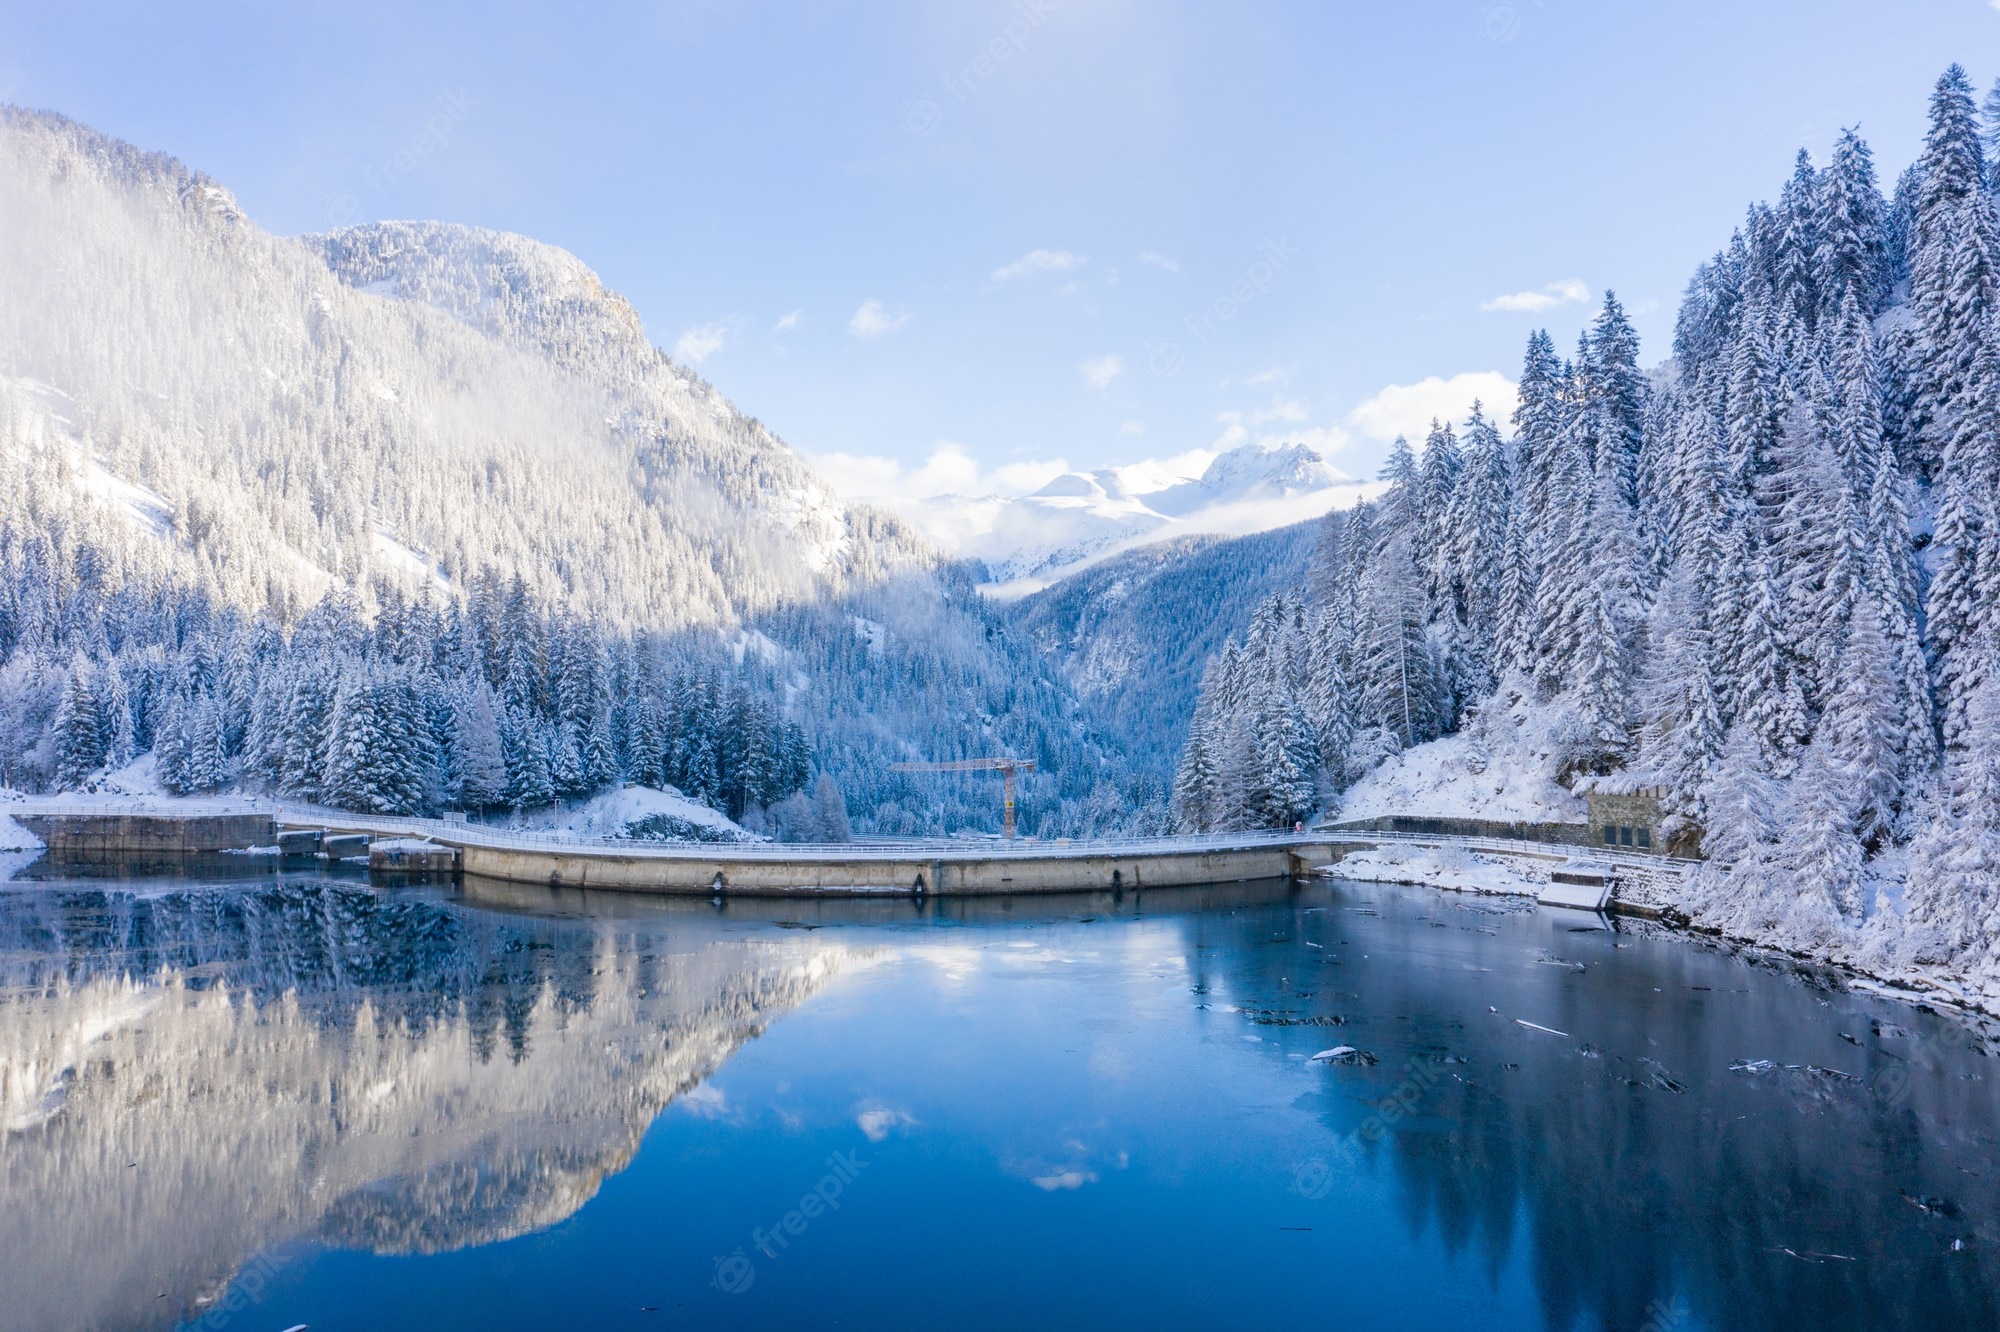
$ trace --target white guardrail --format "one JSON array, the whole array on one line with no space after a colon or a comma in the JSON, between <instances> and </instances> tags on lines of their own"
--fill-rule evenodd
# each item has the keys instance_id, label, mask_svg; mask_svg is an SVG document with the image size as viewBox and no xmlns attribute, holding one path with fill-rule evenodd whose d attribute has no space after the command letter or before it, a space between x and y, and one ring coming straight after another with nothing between
<instances>
[{"instance_id":1,"label":"white guardrail","mask_svg":"<svg viewBox=\"0 0 2000 1332\"><path fill-rule=\"evenodd\" d=\"M1432 846L1449 846L1504 855L1533 855L1548 858L1564 858L1581 864L1617 866L1680 873L1704 862L1684 857L1645 854L1602 848L1587 844L1575 844L1516 839L1486 838L1458 835L1348 830L1335 831L1329 830L1301 840L1351 841Z\"/></svg>"},{"instance_id":2,"label":"white guardrail","mask_svg":"<svg viewBox=\"0 0 2000 1332\"><path fill-rule=\"evenodd\" d=\"M549 847L668 859L827 861L937 859L1063 858L1247 850L1340 842L1450 847L1491 854L1565 859L1582 864L1680 873L1700 862L1662 855L1646 855L1579 844L1445 834L1330 829L1097 839L860 838L844 843L712 842L651 842L641 839L595 837L485 823L360 813L307 804L218 801L140 801L108 803L29 800L0 804L0 813L34 816L104 816L125 814L169 816L266 814L287 826L322 826L429 838L498 849Z\"/></svg>"}]
</instances>

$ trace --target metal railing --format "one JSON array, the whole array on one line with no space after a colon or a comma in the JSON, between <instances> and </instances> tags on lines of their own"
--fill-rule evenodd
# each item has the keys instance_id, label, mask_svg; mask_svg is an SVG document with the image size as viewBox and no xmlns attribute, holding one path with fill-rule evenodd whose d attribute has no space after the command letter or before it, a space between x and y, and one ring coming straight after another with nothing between
<instances>
[{"instance_id":1,"label":"metal railing","mask_svg":"<svg viewBox=\"0 0 2000 1332\"><path fill-rule=\"evenodd\" d=\"M1344 841L1454 847L1505 855L1526 855L1544 859L1559 859L1582 865L1600 865L1681 873L1702 862L1688 858L1641 854L1586 845L1573 845L1518 839L1483 838L1446 834L1428 834L1393 832L1349 832L1328 832L1313 840Z\"/></svg>"},{"instance_id":2,"label":"metal railing","mask_svg":"<svg viewBox=\"0 0 2000 1332\"><path fill-rule=\"evenodd\" d=\"M717 842L653 842L644 839L593 837L566 832L437 819L364 814L288 802L273 807L276 821L292 826L313 826L423 836L451 843L500 849L539 848L608 852L626 856L703 860L742 860L877 861L1062 858L1278 848L1303 842L1324 842L1324 837L1283 832L1253 832L1148 838L987 840L959 838L863 839L841 843Z\"/></svg>"}]
</instances>

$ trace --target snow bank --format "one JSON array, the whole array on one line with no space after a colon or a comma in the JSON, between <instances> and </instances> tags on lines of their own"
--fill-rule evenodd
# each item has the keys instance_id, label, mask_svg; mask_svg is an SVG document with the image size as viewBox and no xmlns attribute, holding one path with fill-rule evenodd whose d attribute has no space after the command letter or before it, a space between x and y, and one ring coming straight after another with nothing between
<instances>
[{"instance_id":1,"label":"snow bank","mask_svg":"<svg viewBox=\"0 0 2000 1332\"><path fill-rule=\"evenodd\" d=\"M1386 761L1350 788L1339 805L1338 818L1347 820L1396 815L1469 818L1509 822L1583 822L1588 815L1584 800L1556 782L1559 767L1577 750L1583 727L1578 717L1563 701L1537 707L1520 695L1502 691L1459 732L1413 748Z\"/></svg>"},{"instance_id":2,"label":"snow bank","mask_svg":"<svg viewBox=\"0 0 2000 1332\"><path fill-rule=\"evenodd\" d=\"M30 809L37 800L67 807L103 808L106 812L143 807L162 808L191 813L238 812L266 807L268 802L228 793L193 796L174 796L161 785L154 756L148 751L120 768L103 772L87 780L80 789L27 798Z\"/></svg>"},{"instance_id":3,"label":"snow bank","mask_svg":"<svg viewBox=\"0 0 2000 1332\"><path fill-rule=\"evenodd\" d=\"M629 786L601 794L581 804L528 817L526 826L594 838L631 838L648 840L749 841L757 838L721 813L687 797L672 787Z\"/></svg>"},{"instance_id":4,"label":"snow bank","mask_svg":"<svg viewBox=\"0 0 2000 1332\"><path fill-rule=\"evenodd\" d=\"M371 852L379 849L391 854L423 853L445 849L442 844L425 837L381 838L370 843Z\"/></svg>"},{"instance_id":5,"label":"snow bank","mask_svg":"<svg viewBox=\"0 0 2000 1332\"><path fill-rule=\"evenodd\" d=\"M38 851L44 848L44 844L9 815L0 814L0 851Z\"/></svg>"},{"instance_id":6,"label":"snow bank","mask_svg":"<svg viewBox=\"0 0 2000 1332\"><path fill-rule=\"evenodd\" d=\"M1548 882L1545 869L1538 880L1530 862L1484 855L1455 847L1427 848L1388 846L1351 854L1321 871L1339 879L1423 885L1455 891L1490 894L1537 896Z\"/></svg>"}]
</instances>

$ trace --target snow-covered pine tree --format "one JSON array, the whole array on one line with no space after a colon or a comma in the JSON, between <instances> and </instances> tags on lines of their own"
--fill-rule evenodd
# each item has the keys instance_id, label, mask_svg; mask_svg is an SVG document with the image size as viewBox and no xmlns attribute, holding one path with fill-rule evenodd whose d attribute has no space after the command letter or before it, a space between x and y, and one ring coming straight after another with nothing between
<instances>
[{"instance_id":1,"label":"snow-covered pine tree","mask_svg":"<svg viewBox=\"0 0 2000 1332\"><path fill-rule=\"evenodd\" d=\"M490 685L482 677L468 685L453 712L452 766L455 782L448 798L459 807L478 811L503 802L508 794L508 773L501 741L498 701Z\"/></svg>"},{"instance_id":2,"label":"snow-covered pine tree","mask_svg":"<svg viewBox=\"0 0 2000 1332\"><path fill-rule=\"evenodd\" d=\"M1791 794L1791 811L1783 844L1798 903L1826 901L1841 918L1858 925L1863 911L1863 852L1853 828L1855 774L1843 759L1816 743L1804 750Z\"/></svg>"},{"instance_id":3,"label":"snow-covered pine tree","mask_svg":"<svg viewBox=\"0 0 2000 1332\"><path fill-rule=\"evenodd\" d=\"M1966 412L1967 373L1991 336L1994 232L1993 207L1985 190L1983 154L1969 81L1963 69L1954 63L1938 81L1930 102L1930 123L1923 152L1916 165L1909 238L1909 304L1916 331L1909 366L1909 410L1905 425L1918 475L1929 480L1942 465Z\"/></svg>"},{"instance_id":4,"label":"snow-covered pine tree","mask_svg":"<svg viewBox=\"0 0 2000 1332\"><path fill-rule=\"evenodd\" d=\"M1890 300L1894 276L1885 206L1880 194L1870 149L1852 128L1841 130L1828 169L1822 173L1817 201L1815 278L1821 303L1819 318L1822 324L1844 318L1841 307L1852 300L1863 315L1873 318Z\"/></svg>"},{"instance_id":5,"label":"snow-covered pine tree","mask_svg":"<svg viewBox=\"0 0 2000 1332\"><path fill-rule=\"evenodd\" d=\"M105 725L85 662L80 659L73 662L65 682L53 726L55 746L55 783L58 790L75 790L103 765L108 748Z\"/></svg>"}]
</instances>

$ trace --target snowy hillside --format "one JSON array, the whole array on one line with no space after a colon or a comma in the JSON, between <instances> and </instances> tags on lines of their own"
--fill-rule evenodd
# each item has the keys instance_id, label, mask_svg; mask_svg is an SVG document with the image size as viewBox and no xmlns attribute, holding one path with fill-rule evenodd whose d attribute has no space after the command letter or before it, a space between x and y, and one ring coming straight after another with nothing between
<instances>
[{"instance_id":1,"label":"snowy hillside","mask_svg":"<svg viewBox=\"0 0 2000 1332\"><path fill-rule=\"evenodd\" d=\"M132 558L213 580L237 605L308 604L330 588L387 576L408 586L460 587L483 566L523 575L532 593L637 628L706 624L927 566L935 555L896 520L847 507L779 440L645 340L635 313L573 256L526 239L442 224L385 224L297 242L260 233L219 186L167 157L142 153L54 115L0 109L0 359L12 376L0 413L0 458L14 475L50 445L72 456L33 462L147 520L116 533Z\"/></svg>"},{"instance_id":2,"label":"snowy hillside","mask_svg":"<svg viewBox=\"0 0 2000 1332\"><path fill-rule=\"evenodd\" d=\"M1094 562L1148 542L1196 534L1247 534L1285 526L1354 504L1380 490L1378 484L1357 482L1332 467L1308 445L1251 443L1219 455L1198 475L1179 475L1154 462L1063 474L1028 496L937 496L894 504L931 538L958 554L983 561L996 592L1013 597L1038 590Z\"/></svg>"},{"instance_id":3,"label":"snowy hillside","mask_svg":"<svg viewBox=\"0 0 2000 1332\"><path fill-rule=\"evenodd\" d=\"M866 830L943 831L988 815L969 784L889 773L895 760L1017 752L1041 763L1022 795L1025 825L1060 816L1122 773L1116 752L1060 681L1006 632L970 572L898 519L841 501L800 457L706 383L647 342L636 314L573 255L522 237L439 223L384 223L296 241L261 233L222 187L169 157L140 151L55 115L0 107L0 643L0 779L27 790L75 789L151 750L161 788L180 796L236 789L400 813L581 801L620 782L676 786L707 807L743 816L830 773Z\"/></svg>"},{"instance_id":4,"label":"snowy hillside","mask_svg":"<svg viewBox=\"0 0 2000 1332\"><path fill-rule=\"evenodd\" d=\"M1335 817L1345 821L1397 815L1436 816L1506 822L1583 822L1587 815L1584 800L1558 781L1565 764L1588 752L1588 736L1574 710L1559 704L1537 705L1518 690L1509 690L1474 711L1459 731L1393 755L1342 793Z\"/></svg>"}]
</instances>

